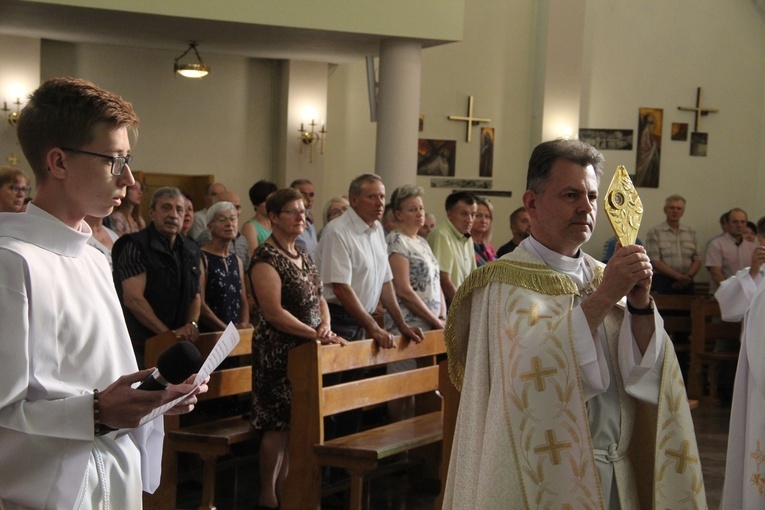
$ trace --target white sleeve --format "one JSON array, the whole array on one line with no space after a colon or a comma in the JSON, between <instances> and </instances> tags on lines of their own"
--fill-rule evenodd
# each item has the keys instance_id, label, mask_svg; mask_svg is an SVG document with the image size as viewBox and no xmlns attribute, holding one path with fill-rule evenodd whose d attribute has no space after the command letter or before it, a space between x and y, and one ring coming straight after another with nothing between
<instances>
[{"instance_id":1,"label":"white sleeve","mask_svg":"<svg viewBox=\"0 0 765 510\"><path fill-rule=\"evenodd\" d=\"M740 270L733 276L723 281L717 290L714 295L720 305L722 318L724 321L735 322L742 320L750 306L758 285L763 279L762 274L758 274L754 280L749 273L749 267Z\"/></svg>"},{"instance_id":2,"label":"white sleeve","mask_svg":"<svg viewBox=\"0 0 765 510\"><path fill-rule=\"evenodd\" d=\"M574 342L574 349L577 356L585 401L597 395L606 391L610 383L610 376L607 363L600 339L593 338L588 322L580 306L576 306L572 311L571 323Z\"/></svg>"},{"instance_id":3,"label":"white sleeve","mask_svg":"<svg viewBox=\"0 0 765 510\"><path fill-rule=\"evenodd\" d=\"M618 351L619 366L625 389L628 394L644 402L655 405L658 403L663 367L664 352L667 334L664 330L663 321L657 309L654 309L654 324L655 330L645 352L642 356L632 333L631 314L625 311L618 342L619 346Z\"/></svg>"}]
</instances>

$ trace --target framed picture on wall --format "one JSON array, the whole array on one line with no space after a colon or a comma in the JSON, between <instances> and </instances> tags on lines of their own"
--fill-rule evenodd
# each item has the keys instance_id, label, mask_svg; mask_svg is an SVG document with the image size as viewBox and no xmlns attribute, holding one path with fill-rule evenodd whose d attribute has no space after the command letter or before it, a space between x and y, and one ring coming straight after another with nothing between
<instances>
[{"instance_id":1,"label":"framed picture on wall","mask_svg":"<svg viewBox=\"0 0 765 510\"><path fill-rule=\"evenodd\" d=\"M607 129L579 128L578 135L579 140L583 141L593 146L599 150L632 150L633 144L634 131L630 129Z\"/></svg>"},{"instance_id":2,"label":"framed picture on wall","mask_svg":"<svg viewBox=\"0 0 765 510\"><path fill-rule=\"evenodd\" d=\"M443 140L419 139L418 144L418 161L417 174L425 176L455 176L456 140Z\"/></svg>"},{"instance_id":3,"label":"framed picture on wall","mask_svg":"<svg viewBox=\"0 0 765 510\"><path fill-rule=\"evenodd\" d=\"M663 109L655 108L639 108L639 121L637 153L635 171L633 180L636 187L644 187L657 188L659 184L663 113Z\"/></svg>"},{"instance_id":4,"label":"framed picture on wall","mask_svg":"<svg viewBox=\"0 0 765 510\"><path fill-rule=\"evenodd\" d=\"M481 137L479 167L479 177L492 177L493 173L494 140L494 128L489 127L481 128Z\"/></svg>"}]
</instances>

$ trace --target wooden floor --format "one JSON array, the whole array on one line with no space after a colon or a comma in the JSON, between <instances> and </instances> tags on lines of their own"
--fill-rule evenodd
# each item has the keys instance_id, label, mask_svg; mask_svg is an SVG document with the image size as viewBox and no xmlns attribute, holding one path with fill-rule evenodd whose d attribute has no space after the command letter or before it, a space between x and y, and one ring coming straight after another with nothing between
<instances>
[{"instance_id":1,"label":"wooden floor","mask_svg":"<svg viewBox=\"0 0 765 510\"><path fill-rule=\"evenodd\" d=\"M730 409L726 407L702 406L692 412L701 457L709 509L715 509L719 507L724 476L728 426ZM398 473L389 475L371 481L371 510L433 510L436 495L433 488L412 487L405 474ZM218 491L218 510L251 509L256 505L258 488L257 466L251 463L239 467L236 487L237 497L234 503L234 469L219 472ZM200 494L200 485L189 482L183 486L179 494L179 509L194 509L198 503ZM323 509L343 509L342 498L335 497L324 500Z\"/></svg>"}]
</instances>

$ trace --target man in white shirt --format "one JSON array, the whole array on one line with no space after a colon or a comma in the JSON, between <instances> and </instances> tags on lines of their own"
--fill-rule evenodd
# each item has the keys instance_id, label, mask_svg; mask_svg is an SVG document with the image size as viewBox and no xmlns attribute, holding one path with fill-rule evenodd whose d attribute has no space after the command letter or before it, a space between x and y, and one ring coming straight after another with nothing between
<instances>
[{"instance_id":1,"label":"man in white shirt","mask_svg":"<svg viewBox=\"0 0 765 510\"><path fill-rule=\"evenodd\" d=\"M301 178L293 181L289 187L296 189L301 193L306 209L306 224L303 232L299 235L295 241L295 245L302 248L315 260L315 254L318 243L313 211L313 206L315 198L315 191L312 183L309 179Z\"/></svg>"},{"instance_id":2,"label":"man in white shirt","mask_svg":"<svg viewBox=\"0 0 765 510\"><path fill-rule=\"evenodd\" d=\"M349 188L350 209L345 213L325 226L317 251L317 263L324 286L323 291L330 310L332 330L339 336L348 340L371 338L382 348L392 348L396 346L394 337L379 325L372 315L380 301L403 336L417 343L424 338L422 330L408 326L399 307L392 283L392 273L388 262L387 247L380 222L385 205L385 188L381 178L373 174L364 174L353 180ZM360 413L352 411L342 420L340 434L357 431L360 423Z\"/></svg>"},{"instance_id":3,"label":"man in white shirt","mask_svg":"<svg viewBox=\"0 0 765 510\"><path fill-rule=\"evenodd\" d=\"M139 123L130 103L83 80L62 77L43 83L32 95L18 118L18 139L37 181L37 193L25 214L0 214L0 320L4 331L0 347L0 508L7 510L52 508L63 509L141 508L142 490L153 492L159 484L163 436L161 416L139 427L140 420L154 409L194 389L188 383L150 392L131 388L151 375L154 368L137 372L129 337L105 257L86 243L92 234L84 216L106 217L125 198L126 188L135 182L131 172L129 132ZM188 412L196 401L195 394L207 390L204 384L170 411L175 413Z\"/></svg>"},{"instance_id":4,"label":"man in white shirt","mask_svg":"<svg viewBox=\"0 0 765 510\"><path fill-rule=\"evenodd\" d=\"M603 157L595 148L577 140L557 140L540 144L532 153L523 201L531 220L531 235L510 254L473 272L463 283L452 302L445 331L452 381L462 391L445 494L444 509L598 508L615 509L704 507L706 503L693 427L674 351L650 296L651 263L642 246L630 245L618 249L606 267L579 249L591 237L596 220L598 194ZM638 400L648 405L645 416L639 411ZM646 431L656 432L655 437L645 437Z\"/></svg>"},{"instance_id":5,"label":"man in white shirt","mask_svg":"<svg viewBox=\"0 0 765 510\"><path fill-rule=\"evenodd\" d=\"M714 293L718 287L723 281L748 265L756 247L754 243L743 238L743 234L748 220L747 213L738 207L728 211L727 232L711 240L707 247L705 259L705 263L710 275L710 293Z\"/></svg>"}]
</instances>

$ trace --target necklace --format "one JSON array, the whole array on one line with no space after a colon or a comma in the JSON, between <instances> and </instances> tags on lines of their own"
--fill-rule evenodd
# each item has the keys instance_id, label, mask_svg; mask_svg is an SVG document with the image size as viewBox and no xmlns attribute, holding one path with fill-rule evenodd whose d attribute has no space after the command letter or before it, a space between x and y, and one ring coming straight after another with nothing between
<instances>
[{"instance_id":1,"label":"necklace","mask_svg":"<svg viewBox=\"0 0 765 510\"><path fill-rule=\"evenodd\" d=\"M300 255L298 251L294 254L290 252L284 247L281 244L276 237L272 234L270 237L277 248L278 248L282 251L290 258L296 260L300 258Z\"/></svg>"}]
</instances>

